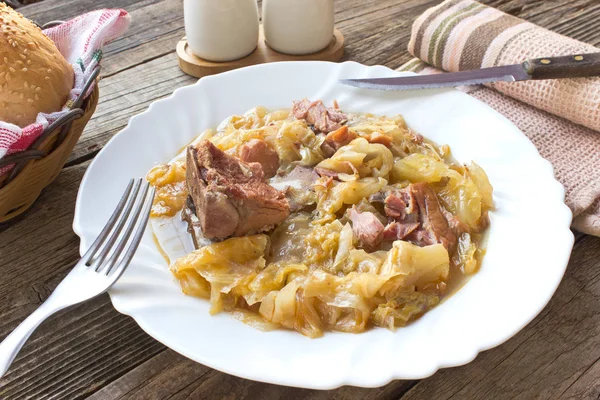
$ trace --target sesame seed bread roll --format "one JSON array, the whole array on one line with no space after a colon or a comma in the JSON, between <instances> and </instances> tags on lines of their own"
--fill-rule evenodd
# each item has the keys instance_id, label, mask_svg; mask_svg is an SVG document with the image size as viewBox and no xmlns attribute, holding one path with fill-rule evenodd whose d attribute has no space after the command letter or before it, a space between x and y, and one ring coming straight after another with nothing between
<instances>
[{"instance_id":1,"label":"sesame seed bread roll","mask_svg":"<svg viewBox=\"0 0 600 400\"><path fill-rule=\"evenodd\" d=\"M73 87L74 77L73 69L58 50L53 42L32 22L5 4L0 2L0 120L23 127L35 122L38 112L48 113L60 111L67 101L70 91Z\"/></svg>"}]
</instances>

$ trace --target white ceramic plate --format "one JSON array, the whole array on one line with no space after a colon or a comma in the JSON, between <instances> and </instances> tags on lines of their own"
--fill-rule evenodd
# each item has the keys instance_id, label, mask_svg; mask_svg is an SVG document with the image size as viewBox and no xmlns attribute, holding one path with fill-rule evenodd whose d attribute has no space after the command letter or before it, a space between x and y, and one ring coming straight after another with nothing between
<instances>
[{"instance_id":1,"label":"white ceramic plate","mask_svg":"<svg viewBox=\"0 0 600 400\"><path fill-rule=\"evenodd\" d=\"M207 366L248 379L299 387L326 389L347 385L374 387L383 385L394 379L417 379L427 377L440 368L462 365L473 360L480 351L496 346L513 336L537 315L548 302L563 276L573 243L570 210L563 204L564 190L554 178L552 166L541 157L527 138L508 120L484 104L457 90L384 92L350 88L337 83L338 78L395 76L402 74L381 66L369 67L355 63L291 62L255 66L204 78L194 85L178 89L170 97L153 103L146 112L132 118L128 126L109 142L90 165L81 184L75 213L74 230L81 238L81 253L87 250L111 213L129 178L143 176L155 164L167 161L206 128L213 127L229 115L242 113L260 104L270 109L289 107L297 98L322 99L328 104L336 98L344 110L389 115L402 114L411 128L437 142L450 144L454 155L461 162L475 161L485 169L494 188L494 199L497 209L492 214L487 254L480 271L461 290L411 325L393 332L379 328L360 334L327 333L323 338L311 340L295 332L281 330L263 333L236 320L226 313L208 316L209 301L184 296L148 231L130 267L109 293L116 310L133 317L147 333L176 351Z\"/></svg>"}]
</instances>

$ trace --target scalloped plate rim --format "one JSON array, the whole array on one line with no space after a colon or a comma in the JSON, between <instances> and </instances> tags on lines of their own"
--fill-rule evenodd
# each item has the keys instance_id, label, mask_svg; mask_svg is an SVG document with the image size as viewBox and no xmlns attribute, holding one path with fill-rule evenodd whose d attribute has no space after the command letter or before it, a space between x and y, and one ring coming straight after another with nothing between
<instances>
[{"instance_id":1,"label":"scalloped plate rim","mask_svg":"<svg viewBox=\"0 0 600 400\"><path fill-rule=\"evenodd\" d=\"M520 133L522 141L534 150L540 166L552 175L556 201L560 197L561 205L556 204L562 215L558 214L566 240L562 258L558 263L563 266L560 276L556 275L551 292L549 284L546 300L537 303L539 308L518 326L514 326L503 337L473 347L469 352L465 351L462 358L447 362L439 362L429 368L426 372L413 376L399 375L391 371L387 376L375 377L359 380L347 376L341 379L325 381L317 383L306 382L301 379L292 380L274 376L259 376L250 371L242 372L214 360L204 358L178 346L158 332L144 319L138 316L143 312L129 308L119 300L119 296L112 291L108 291L112 302L118 312L131 316L145 332L178 353L218 370L247 379L290 386L320 389L331 389L346 385L366 387L377 387L382 386L396 379L421 379L430 376L440 369L467 364L477 357L480 352L497 346L510 339L534 319L548 303L559 284L566 269L574 239L570 228L572 213L564 203L564 188L554 178L553 168L549 162L541 157L531 142L505 117L481 102L461 92L465 97L484 106L497 118L504 121ZM80 200L89 183L90 172L95 168L95 164L109 153L117 137L128 134L133 128L160 104L176 102L178 96L187 91L201 90L201 86L206 82L216 80L226 80L228 76L235 74L244 74L246 70L260 69L266 66L289 64L298 64L295 62L281 62L248 67L204 78L194 84L178 88L169 96L151 103L147 110L131 118L125 128L111 138L90 164L83 178L78 192L73 229L81 239L80 254L89 246L91 238L87 236L83 225ZM314 64L331 64L332 68L339 69L346 65L354 65L372 71L384 71L388 74L406 75L410 73L395 71L383 66L366 67L354 62L335 63L315 62L302 62ZM442 92L456 92L451 89L444 89ZM421 132L426 136L427 132Z\"/></svg>"}]
</instances>

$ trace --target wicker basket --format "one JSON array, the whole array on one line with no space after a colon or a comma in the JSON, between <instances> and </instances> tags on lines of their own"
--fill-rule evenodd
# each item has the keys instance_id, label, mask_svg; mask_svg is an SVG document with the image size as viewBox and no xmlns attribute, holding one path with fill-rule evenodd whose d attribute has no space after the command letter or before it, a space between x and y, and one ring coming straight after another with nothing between
<instances>
[{"instance_id":1,"label":"wicker basket","mask_svg":"<svg viewBox=\"0 0 600 400\"><path fill-rule=\"evenodd\" d=\"M0 177L0 223L7 221L25 212L36 200L44 188L52 182L58 175L63 167L95 110L99 96L98 85L95 85L93 90L83 103L81 107L73 110L62 120L47 129L43 136L43 140L32 149L28 150L25 159L15 162L15 168L10 172Z\"/></svg>"}]
</instances>

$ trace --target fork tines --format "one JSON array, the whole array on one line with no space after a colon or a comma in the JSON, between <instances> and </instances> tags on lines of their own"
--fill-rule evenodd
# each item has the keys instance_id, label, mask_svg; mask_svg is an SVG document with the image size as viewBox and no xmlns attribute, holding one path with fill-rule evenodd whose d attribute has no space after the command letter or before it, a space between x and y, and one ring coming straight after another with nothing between
<instances>
[{"instance_id":1,"label":"fork tines","mask_svg":"<svg viewBox=\"0 0 600 400\"><path fill-rule=\"evenodd\" d=\"M82 259L86 266L93 268L97 272L102 272L107 275L112 272L120 275L124 270L131 260L142 238L149 216L155 191L145 179L140 178L130 180L124 194L106 225L90 248L84 255Z\"/></svg>"}]
</instances>

